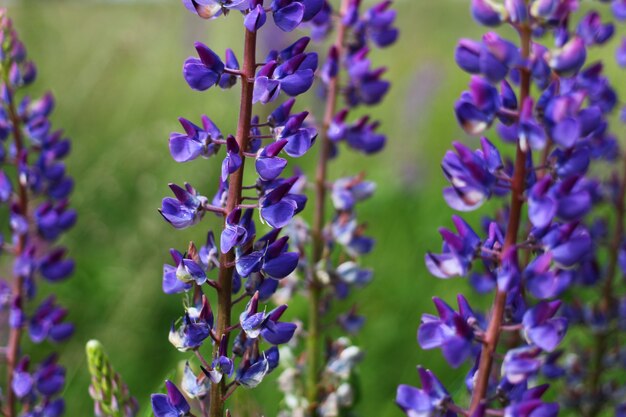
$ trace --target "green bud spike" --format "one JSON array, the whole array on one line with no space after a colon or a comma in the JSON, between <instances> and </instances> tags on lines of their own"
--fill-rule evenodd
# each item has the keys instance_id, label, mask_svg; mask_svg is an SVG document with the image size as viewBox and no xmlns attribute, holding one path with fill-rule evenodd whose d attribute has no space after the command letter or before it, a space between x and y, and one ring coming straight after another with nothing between
<instances>
[{"instance_id":1,"label":"green bud spike","mask_svg":"<svg viewBox=\"0 0 626 417\"><path fill-rule=\"evenodd\" d=\"M94 401L94 413L96 417L136 417L138 410L138 403L130 394L128 388L121 378L119 374L114 371L102 344L96 340L90 340L86 345L86 352L88 364L88 368L92 378L91 384L89 388L89 392Z\"/></svg>"}]
</instances>

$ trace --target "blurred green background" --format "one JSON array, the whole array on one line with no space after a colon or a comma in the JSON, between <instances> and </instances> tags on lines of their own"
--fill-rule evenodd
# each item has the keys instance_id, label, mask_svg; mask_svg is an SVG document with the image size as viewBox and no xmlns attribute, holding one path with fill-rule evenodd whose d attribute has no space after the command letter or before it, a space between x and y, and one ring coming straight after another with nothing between
<instances>
[{"instance_id":1,"label":"blurred green background","mask_svg":"<svg viewBox=\"0 0 626 417\"><path fill-rule=\"evenodd\" d=\"M73 139L73 153L68 160L69 172L77 179L73 202L80 215L77 226L64 241L79 264L71 280L55 287L45 286L43 292L57 291L60 301L69 307L78 334L65 346L62 360L68 367L66 395L69 416L90 416L93 407L87 394L88 376L82 347L89 338L99 338L145 410L150 393L161 389L164 376L189 355L177 353L167 341L169 322L180 314L180 298L161 293L161 269L171 247L184 248L190 238L201 242L212 219L188 232L174 231L157 213L161 198L168 194L167 183L189 181L207 195L214 193L218 164L215 159L180 165L172 161L167 150L168 133L179 130L179 115L195 121L205 112L227 133L234 132L239 91L197 93L188 88L181 75L182 60L193 53L193 40L200 40L219 51L230 45L240 56L242 32L238 16L206 23L186 12L177 0L154 2L20 1L8 4L9 13L39 70L39 79L29 92L35 96L50 88L58 99L53 121ZM438 225L449 225L452 211L443 202L440 191L444 184L438 163L451 140L465 137L455 123L451 106L469 79L454 66L453 50L458 37L478 37L484 31L470 19L466 0L406 0L396 2L402 36L395 47L371 54L376 63L388 65L393 87L383 105L372 110L389 139L384 153L373 157L343 153L341 159L333 164L332 175L350 175L366 169L368 178L380 184L376 195L360 209L360 218L369 223L369 232L378 239L377 249L363 261L375 269L375 281L355 298L369 320L356 342L366 350L366 359L361 368L363 396L359 408L365 416L387 417L401 415L394 402L397 383L417 384L416 364L422 364L434 370L453 391L462 391L464 373L452 372L442 361L440 352L421 352L414 338L421 313L432 310L430 297L437 294L452 302L456 293L466 291L467 282L437 280L424 271L423 252L439 248ZM270 381L250 394L267 416L275 416L279 399ZM300 316L306 311L301 300L292 304L288 317ZM308 171L317 152L298 162ZM237 394L236 401L243 401L248 395ZM309 101L308 107L319 109L319 105ZM267 36L260 45L267 48ZM279 41L286 46L288 37Z\"/></svg>"}]
</instances>

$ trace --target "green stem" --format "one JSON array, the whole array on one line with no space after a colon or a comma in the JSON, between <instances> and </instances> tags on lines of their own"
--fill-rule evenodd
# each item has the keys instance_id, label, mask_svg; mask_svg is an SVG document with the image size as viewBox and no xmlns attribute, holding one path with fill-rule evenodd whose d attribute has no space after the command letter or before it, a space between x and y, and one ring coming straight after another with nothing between
<instances>
[{"instance_id":1,"label":"green stem","mask_svg":"<svg viewBox=\"0 0 626 417\"><path fill-rule=\"evenodd\" d=\"M309 414L313 416L319 397L319 375L321 364L321 357L320 304L323 293L323 286L319 281L316 275L316 270L324 254L324 241L325 209L327 201L326 187L328 166L331 150L331 142L327 135L327 131L336 113L339 93L339 74L329 81L321 136L319 157L317 162L315 188L315 208L312 232L313 248L309 271L309 309L307 343L307 359L308 369L306 381L307 398L309 403ZM337 50L339 63L343 57L343 45L345 40L347 28L339 18L337 33L334 45ZM349 4L349 0L342 0L340 11L341 17L345 14Z\"/></svg>"}]
</instances>

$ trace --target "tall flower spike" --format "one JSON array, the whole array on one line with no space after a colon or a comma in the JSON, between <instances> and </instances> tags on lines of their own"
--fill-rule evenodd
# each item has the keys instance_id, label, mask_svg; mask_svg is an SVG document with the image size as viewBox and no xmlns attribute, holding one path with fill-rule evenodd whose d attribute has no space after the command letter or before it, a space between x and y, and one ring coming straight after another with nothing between
<instances>
[{"instance_id":1,"label":"tall flower spike","mask_svg":"<svg viewBox=\"0 0 626 417\"><path fill-rule=\"evenodd\" d=\"M39 415L62 416L65 410L65 403L61 395L65 381L65 371L57 362L57 355L53 354L39 363L31 362L22 340L26 334L36 344L44 341L63 342L73 334L74 326L65 320L69 312L57 303L55 296L40 297L38 285L42 279L54 284L68 278L74 271L74 261L67 256L67 250L56 241L75 224L77 214L69 205L69 197L73 188L73 181L67 174L64 159L69 153L70 143L60 130L54 131L49 118L56 103L49 92L37 100L21 94L35 81L37 71L5 10L0 8L0 91L0 202L8 225L3 229L11 235L1 238L1 242L11 242L10 250L3 250L9 278L0 279L4 302L0 306L7 323L8 343L2 349L5 360L6 384L2 386L2 415L8 417L23 415Z\"/></svg>"},{"instance_id":2,"label":"tall flower spike","mask_svg":"<svg viewBox=\"0 0 626 417\"><path fill-rule=\"evenodd\" d=\"M487 27L510 26L520 37L517 45L504 40L496 33L487 33L480 42L463 38L456 47L455 59L460 69L472 75L469 90L462 93L454 108L458 124L467 134L482 134L494 124L503 144L484 141L477 151L455 142L455 152L447 152L441 165L450 186L443 191L444 200L456 211L479 209L487 199L508 198L508 204L483 222L483 230L471 228L466 222L455 216L456 233L442 228L442 253L425 255L428 270L438 278L467 277L480 294L493 292L494 300L486 316L472 311L462 297L458 312L436 297L437 315L423 314L417 340L423 349L439 348L452 367L471 360L473 366L465 379L471 398L466 406L455 404L447 393L433 396L422 376L423 389L399 386L396 402L407 415L520 416L557 416L560 405L542 400L550 385L535 386L537 377L560 378L561 405L586 417L598 417L611 405L623 411L614 387L624 387L605 370L616 365L621 351L614 333L623 312L614 279L624 238L624 199L626 195L626 171L610 180L592 177L591 165L612 164L619 152L608 118L618 99L601 63L586 64L588 50L605 44L615 31L612 23L599 17L607 15L593 10L583 16L577 0L472 0L471 13L477 22ZM593 334L576 347L564 337L568 328L579 325ZM513 163L501 160L499 148L511 144L515 147ZM610 1L614 13L621 19L624 1ZM616 211L614 216L596 208L607 203ZM543 39L555 39L555 45L542 45ZM555 298L567 293L568 304ZM610 238L606 224L615 225ZM560 356L567 356L567 363L557 363ZM517 95L510 86L520 86ZM588 294L598 288L598 297ZM621 48L616 57L622 60Z\"/></svg>"},{"instance_id":3,"label":"tall flower spike","mask_svg":"<svg viewBox=\"0 0 626 417\"><path fill-rule=\"evenodd\" d=\"M281 305L268 313L264 305L278 288L278 282L292 273L299 263L299 253L289 252L288 236L280 237L281 228L290 226L293 216L304 209L306 202L299 175L281 179L289 161L281 156L302 156L311 148L318 133L307 121L308 112L290 114L295 103L293 99L273 110L271 123L259 123L259 117L253 114L253 103L266 104L275 100L283 93L292 97L305 93L312 85L318 61L317 55L306 51L309 39L300 40L258 64L256 34L264 29L269 13L281 29L292 30L313 17L324 3L319 0L276 0L267 8L262 0L182 0L188 10L202 18L209 19L237 10L243 14L244 43L242 62L227 48L224 59L200 41L194 44L198 56L188 58L183 65L183 76L192 89L203 92L215 86L230 88L241 82L240 111L235 135L223 134L209 117L203 115L201 127L184 118L178 119L185 133L172 133L169 140L170 155L177 162L189 162L217 156L223 148L226 152L221 158L221 175L216 180L218 191L212 201L188 184L181 186L169 184L174 196L163 199L160 212L164 219L176 229L191 228L208 219L207 211L215 214L223 221L218 245L210 231L205 245L199 247L191 241L186 250L169 250L174 263L163 266L162 287L166 294L185 293L184 312L171 326L168 339L178 351L193 351L200 362L199 366L187 362L181 386L193 401L188 401L171 380L166 382L167 394L153 394L152 407L155 416L200 415L214 417L229 415L226 405L228 398L237 387L255 388L279 364L279 354L275 345L289 343L297 328L296 324L281 319L287 305ZM244 184L245 159L254 158L258 177L252 185ZM257 239L256 213L262 221L275 230ZM233 306L247 299L248 303L237 324L233 323Z\"/></svg>"},{"instance_id":4,"label":"tall flower spike","mask_svg":"<svg viewBox=\"0 0 626 417\"><path fill-rule=\"evenodd\" d=\"M374 194L375 186L361 175L332 179L328 175L329 162L343 150L343 145L367 155L373 155L385 148L386 138L380 131L380 123L366 115L357 117L354 108L379 104L391 87L385 76L386 68L375 68L369 57L370 51L392 45L399 35L394 23L396 14L391 1L385 0L366 8L361 0L341 0L337 6L329 1L310 0L300 2L304 7L302 18L312 29L311 38L301 38L285 49L270 51L266 64L258 72L260 82L255 87L255 101L266 102L276 100L281 91L292 97L313 81L308 70L315 57L302 52L311 39L318 40L335 28L335 37L321 65L319 81L326 97L324 113L314 116L320 123L316 126L307 120L308 112L293 112L293 100L284 101L268 119L277 141L258 152L256 168L263 180L274 182L260 198L261 217L271 227L288 229L290 253L286 239L271 239L266 247L249 251L237 259L237 271L243 276L260 277L259 294L262 286L278 286L281 295L291 296L302 292L310 307L308 321L304 326L307 336L305 348L307 366L304 370L294 363L287 364L280 378L298 377L291 388L282 387L287 397L285 413L312 416L349 412L356 406L354 369L362 358L361 350L343 336L330 342L329 353L323 362L322 341L329 337L321 322L340 322L347 332L354 333L364 322L354 306L345 305L345 313L332 317L329 303L334 299L343 300L354 290L368 283L372 277L372 271L359 265L358 257L372 250L373 240L365 234L365 226L359 223L356 216L357 207ZM286 182L276 182L273 177L283 170L284 161L273 155L282 148L289 157L301 157L315 142L320 148L315 175L299 175ZM290 324L276 320L280 310L275 310L267 315L258 331L269 343L281 343L294 337L281 351L292 351L294 358L300 353L299 332ZM298 1L272 1L275 22L284 30L301 17ZM314 219L311 228L297 217L303 203L298 190L308 182L308 177L314 178L309 185L314 191ZM297 276L305 276L304 285L298 285ZM351 261L335 263L335 259L346 257ZM334 215L326 214L332 202Z\"/></svg>"}]
</instances>

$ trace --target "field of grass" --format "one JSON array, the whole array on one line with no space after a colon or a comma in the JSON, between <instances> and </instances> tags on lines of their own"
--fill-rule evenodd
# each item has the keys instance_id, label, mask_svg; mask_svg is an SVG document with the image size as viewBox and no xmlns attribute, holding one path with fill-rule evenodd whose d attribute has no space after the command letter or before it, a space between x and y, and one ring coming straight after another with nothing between
<instances>
[{"instance_id":1,"label":"field of grass","mask_svg":"<svg viewBox=\"0 0 626 417\"><path fill-rule=\"evenodd\" d=\"M76 274L67 283L43 291L55 290L77 326L77 335L65 347L62 361L69 367L66 394L69 416L90 416L92 404L87 394L88 377L83 354L84 343L90 338L100 338L145 410L149 393L161 388L164 377L186 356L174 350L167 341L168 323L180 313L180 300L160 292L161 269L169 247L183 247L189 239L203 239L202 228L187 232L175 231L162 221L156 210L162 197L168 194L167 183L188 181L210 194L214 189L218 166L214 160L183 165L172 162L167 149L168 133L179 128L176 118L182 116L195 120L205 112L227 133L235 130L237 91L198 93L188 89L181 75L182 60L193 53L192 42L199 39L218 50L240 43L242 33L237 17L205 23L185 12L179 2L130 4L24 0L9 6L9 13L41 72L32 95L51 88L58 100L53 121L74 140L68 169L77 180L73 203L80 213L79 222L65 241L78 263ZM375 53L376 62L390 67L388 74L394 85L383 106L373 110L390 140L384 153L374 157L344 154L332 169L332 175L344 175L367 170L367 176L379 184L377 195L362 207L360 215L378 241L376 251L364 261L376 271L374 283L358 295L358 303L369 320L357 341L367 352L361 371L363 395L360 407L364 416L388 417L401 415L393 403L397 383L417 383L415 367L419 362L439 374L452 390L463 390L463 378L450 372L438 352L421 352L414 337L421 313L432 310L430 296L437 294L449 300L468 287L464 281L437 281L424 270L423 252L440 247L436 227L449 224L452 211L444 203L439 192L444 184L438 164L451 140L464 138L453 118L452 104L469 79L454 67L453 49L458 37L478 37L482 30L468 18L466 3L458 0L411 0L398 3L401 39L395 48ZM270 382L253 392L250 400L261 404L266 416L275 416L278 399ZM304 305L296 303L289 309L292 316L304 314ZM310 168L314 152L299 164ZM249 395L237 394L238 403Z\"/></svg>"}]
</instances>

